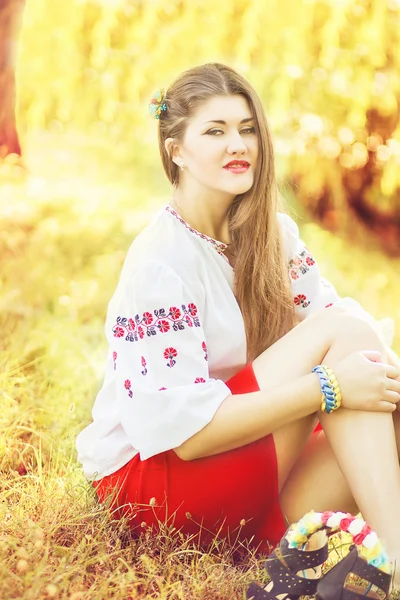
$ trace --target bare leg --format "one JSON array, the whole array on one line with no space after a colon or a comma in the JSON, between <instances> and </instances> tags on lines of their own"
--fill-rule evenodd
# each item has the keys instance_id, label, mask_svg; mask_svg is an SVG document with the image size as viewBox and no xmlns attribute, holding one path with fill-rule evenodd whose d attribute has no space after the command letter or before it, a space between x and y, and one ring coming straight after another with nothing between
<instances>
[{"instance_id":1,"label":"bare leg","mask_svg":"<svg viewBox=\"0 0 400 600\"><path fill-rule=\"evenodd\" d=\"M326 508L354 511L358 505L364 517L378 533L392 558L400 565L400 521L397 510L400 505L400 474L393 418L391 414L355 411L343 408L331 415L321 415L321 421L329 442L328 446L322 435L315 439L302 455L299 463L291 470L302 452L312 425L310 418L291 423L274 434L280 475L281 497L282 506L289 519L296 519L311 508L322 510ZM309 372L314 365L323 362L332 366L354 350L379 350L385 360L385 352L377 336L367 323L342 313L326 311L303 322L254 361L254 370L261 388L276 385L279 378L289 379ZM336 322L331 330L326 320L328 316ZM325 455L320 458L314 453L317 449ZM333 449L327 464L330 451L329 446Z\"/></svg>"},{"instance_id":2,"label":"bare leg","mask_svg":"<svg viewBox=\"0 0 400 600\"><path fill-rule=\"evenodd\" d=\"M320 414L320 420L327 438L333 450L335 457L353 498L364 517L381 538L391 556L395 557L400 565L400 520L398 516L400 497L400 472L393 418L392 414L352 411L343 408L332 415ZM366 328L358 333L356 340L351 337L333 344L324 359L327 364L335 364L343 355L343 351L352 352L356 347L380 350L384 360L385 353L374 333ZM316 491L322 487L320 482L314 489Z\"/></svg>"},{"instance_id":3,"label":"bare leg","mask_svg":"<svg viewBox=\"0 0 400 600\"><path fill-rule=\"evenodd\" d=\"M396 411L397 412L394 412L392 416L393 416L395 430L397 447L398 455L400 458L400 412Z\"/></svg>"},{"instance_id":4,"label":"bare leg","mask_svg":"<svg viewBox=\"0 0 400 600\"><path fill-rule=\"evenodd\" d=\"M330 510L355 513L360 511L350 489L338 464L334 453L323 431L311 436L308 440L304 449L295 463L281 491L281 505L284 512L290 522L295 522L310 509L310 502L314 502L315 510L321 511ZM394 421L397 447L400 457L400 413L396 412L392 416ZM318 498L315 497L315 489L319 490ZM313 497L310 499L310 489Z\"/></svg>"},{"instance_id":5,"label":"bare leg","mask_svg":"<svg viewBox=\"0 0 400 600\"><path fill-rule=\"evenodd\" d=\"M280 500L282 510L289 522L296 522L307 512L312 509L320 512L327 510L349 512L357 515L359 510L349 486L339 466L332 448L323 431L311 436L289 475L281 491Z\"/></svg>"}]
</instances>

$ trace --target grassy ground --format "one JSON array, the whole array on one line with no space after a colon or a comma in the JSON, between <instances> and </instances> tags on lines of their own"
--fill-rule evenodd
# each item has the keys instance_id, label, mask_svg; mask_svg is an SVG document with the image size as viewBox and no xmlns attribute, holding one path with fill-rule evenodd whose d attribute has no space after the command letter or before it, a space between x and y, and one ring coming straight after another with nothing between
<instances>
[{"instance_id":1,"label":"grassy ground","mask_svg":"<svg viewBox=\"0 0 400 600\"><path fill-rule=\"evenodd\" d=\"M89 422L91 406L102 379L106 347L103 330L107 304L114 289L127 248L135 235L148 221L151 213L167 198L168 190L159 166L148 163L133 168L114 155L108 144L98 139L87 140L76 133L59 138L53 134L35 134L26 139L28 176L24 178L18 166L0 166L0 333L0 473L0 599L38 599L51 598L75 600L116 598L126 600L139 598L225 600L242 599L248 583L254 579L263 580L262 562L246 550L239 562L233 560L233 548L216 541L214 550L203 554L175 531L166 531L153 542L145 531L140 542L128 543L106 509L98 504L76 461L74 444L77 433ZM313 224L302 226L303 237L319 260L323 271L344 295L354 296L376 317L392 316L397 322L396 350L400 350L400 305L398 301L400 261L390 261L374 249L353 245L325 233Z\"/></svg>"}]
</instances>

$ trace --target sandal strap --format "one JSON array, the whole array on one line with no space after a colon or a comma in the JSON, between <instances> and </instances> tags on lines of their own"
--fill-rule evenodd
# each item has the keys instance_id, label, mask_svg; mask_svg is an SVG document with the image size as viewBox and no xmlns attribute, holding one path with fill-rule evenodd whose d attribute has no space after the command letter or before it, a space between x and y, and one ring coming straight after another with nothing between
<instances>
[{"instance_id":1,"label":"sandal strap","mask_svg":"<svg viewBox=\"0 0 400 600\"><path fill-rule=\"evenodd\" d=\"M265 563L265 567L274 585L273 589L274 597L279 594L286 593L293 596L314 595L316 591L319 579L313 579L305 578L295 575L299 568L289 569L286 563L286 556L282 555L280 548L276 548ZM296 550L296 552L301 553L301 551L294 549L289 549L292 551Z\"/></svg>"},{"instance_id":2,"label":"sandal strap","mask_svg":"<svg viewBox=\"0 0 400 600\"><path fill-rule=\"evenodd\" d=\"M280 545L280 551L289 569L295 573L301 570L304 570L322 565L327 560L329 552L327 543L321 548L317 550L303 551L296 548L290 548L285 535L281 540Z\"/></svg>"},{"instance_id":3,"label":"sandal strap","mask_svg":"<svg viewBox=\"0 0 400 600\"><path fill-rule=\"evenodd\" d=\"M329 551L327 542L321 549L309 551L305 551L294 548L290 548L286 536L287 531L280 541L279 547L275 549L265 562L265 568L274 584L273 590L274 596L282 593L286 593L299 596L304 595L311 595L315 594L319 579L312 579L298 576L297 572L322 565L327 560Z\"/></svg>"},{"instance_id":4,"label":"sandal strap","mask_svg":"<svg viewBox=\"0 0 400 600\"><path fill-rule=\"evenodd\" d=\"M348 574L353 573L381 589L386 594L385 598L388 598L389 591L391 580L391 576L370 565L358 555L357 546L352 546L348 555L334 566L330 571L324 575L318 584L317 589L318 598L322 600L356 600L369 598L364 594L360 594L348 588L343 587Z\"/></svg>"},{"instance_id":5,"label":"sandal strap","mask_svg":"<svg viewBox=\"0 0 400 600\"><path fill-rule=\"evenodd\" d=\"M357 559L352 568L351 572L355 574L379 588L388 596L391 582L391 575L382 571L374 566L369 564L362 558L358 554L356 547L354 548L357 553Z\"/></svg>"},{"instance_id":6,"label":"sandal strap","mask_svg":"<svg viewBox=\"0 0 400 600\"><path fill-rule=\"evenodd\" d=\"M340 600L382 600L381 596L376 593L370 592L367 596L365 588L361 593L353 591L350 589L344 588L340 597ZM372 593L374 595L369 595ZM385 597L388 598L388 596Z\"/></svg>"},{"instance_id":7,"label":"sandal strap","mask_svg":"<svg viewBox=\"0 0 400 600\"><path fill-rule=\"evenodd\" d=\"M246 592L246 600L276 600L276 596L266 591L265 589L255 582L252 582L248 588Z\"/></svg>"}]
</instances>

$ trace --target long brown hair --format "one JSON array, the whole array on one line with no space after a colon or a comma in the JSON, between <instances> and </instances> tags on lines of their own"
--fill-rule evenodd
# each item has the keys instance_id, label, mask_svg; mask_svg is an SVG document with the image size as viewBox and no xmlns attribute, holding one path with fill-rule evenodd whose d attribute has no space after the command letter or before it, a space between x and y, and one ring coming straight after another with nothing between
<instances>
[{"instance_id":1,"label":"long brown hair","mask_svg":"<svg viewBox=\"0 0 400 600\"><path fill-rule=\"evenodd\" d=\"M247 340L247 361L252 360L291 329L294 324L294 309L287 268L282 246L281 233L276 211L282 208L276 182L272 142L263 106L256 92L246 80L230 67L217 63L209 63L184 71L167 90L165 100L167 109L161 113L159 121L159 146L164 169L169 180L176 187L179 183L179 167L172 161L165 148L165 139L172 137L178 142L183 139L188 120L200 105L213 96L241 95L245 97L255 121L259 147L257 167L252 187L246 193L236 196L229 210L229 227L232 244L230 250L234 257L234 292L243 316Z\"/></svg>"}]
</instances>

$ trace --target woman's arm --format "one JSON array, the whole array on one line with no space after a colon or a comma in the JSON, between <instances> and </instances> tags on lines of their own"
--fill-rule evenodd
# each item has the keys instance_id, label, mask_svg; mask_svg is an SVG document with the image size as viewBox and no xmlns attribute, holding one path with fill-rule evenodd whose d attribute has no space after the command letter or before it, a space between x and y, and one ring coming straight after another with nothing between
<instances>
[{"instance_id":1,"label":"woman's arm","mask_svg":"<svg viewBox=\"0 0 400 600\"><path fill-rule=\"evenodd\" d=\"M269 434L290 422L317 412L321 403L321 393L318 375L311 373L288 380L296 368L303 367L307 370L310 357L301 357L295 349L296 341L291 335L295 330L291 331L285 347L281 346L286 355L286 359L281 370L276 364L277 355L270 357L268 378L282 380L286 382L255 392L228 396L219 406L211 421L201 430L174 449L178 456L184 460L191 460L220 453L248 444ZM377 361L378 352L363 351L351 353L332 366L339 382L342 395L342 409L365 410L376 412L393 412L400 399L400 369ZM278 364L282 364L278 355ZM303 330L298 337L303 337ZM319 325L319 320L314 322Z\"/></svg>"},{"instance_id":2,"label":"woman's arm","mask_svg":"<svg viewBox=\"0 0 400 600\"><path fill-rule=\"evenodd\" d=\"M387 357L387 361L390 365L400 369L400 358L394 351L390 346L386 346Z\"/></svg>"},{"instance_id":3,"label":"woman's arm","mask_svg":"<svg viewBox=\"0 0 400 600\"><path fill-rule=\"evenodd\" d=\"M191 460L224 452L247 444L257 440L288 423L317 412L321 403L321 394L318 375L311 373L272 389L229 396L223 401L209 424L174 450L182 460Z\"/></svg>"},{"instance_id":4,"label":"woman's arm","mask_svg":"<svg viewBox=\"0 0 400 600\"><path fill-rule=\"evenodd\" d=\"M386 346L387 358L388 364L395 367L400 370L400 358L394 351L390 346ZM398 403L397 406L397 410L400 411L400 403ZM400 375L397 380L400 381Z\"/></svg>"}]
</instances>

